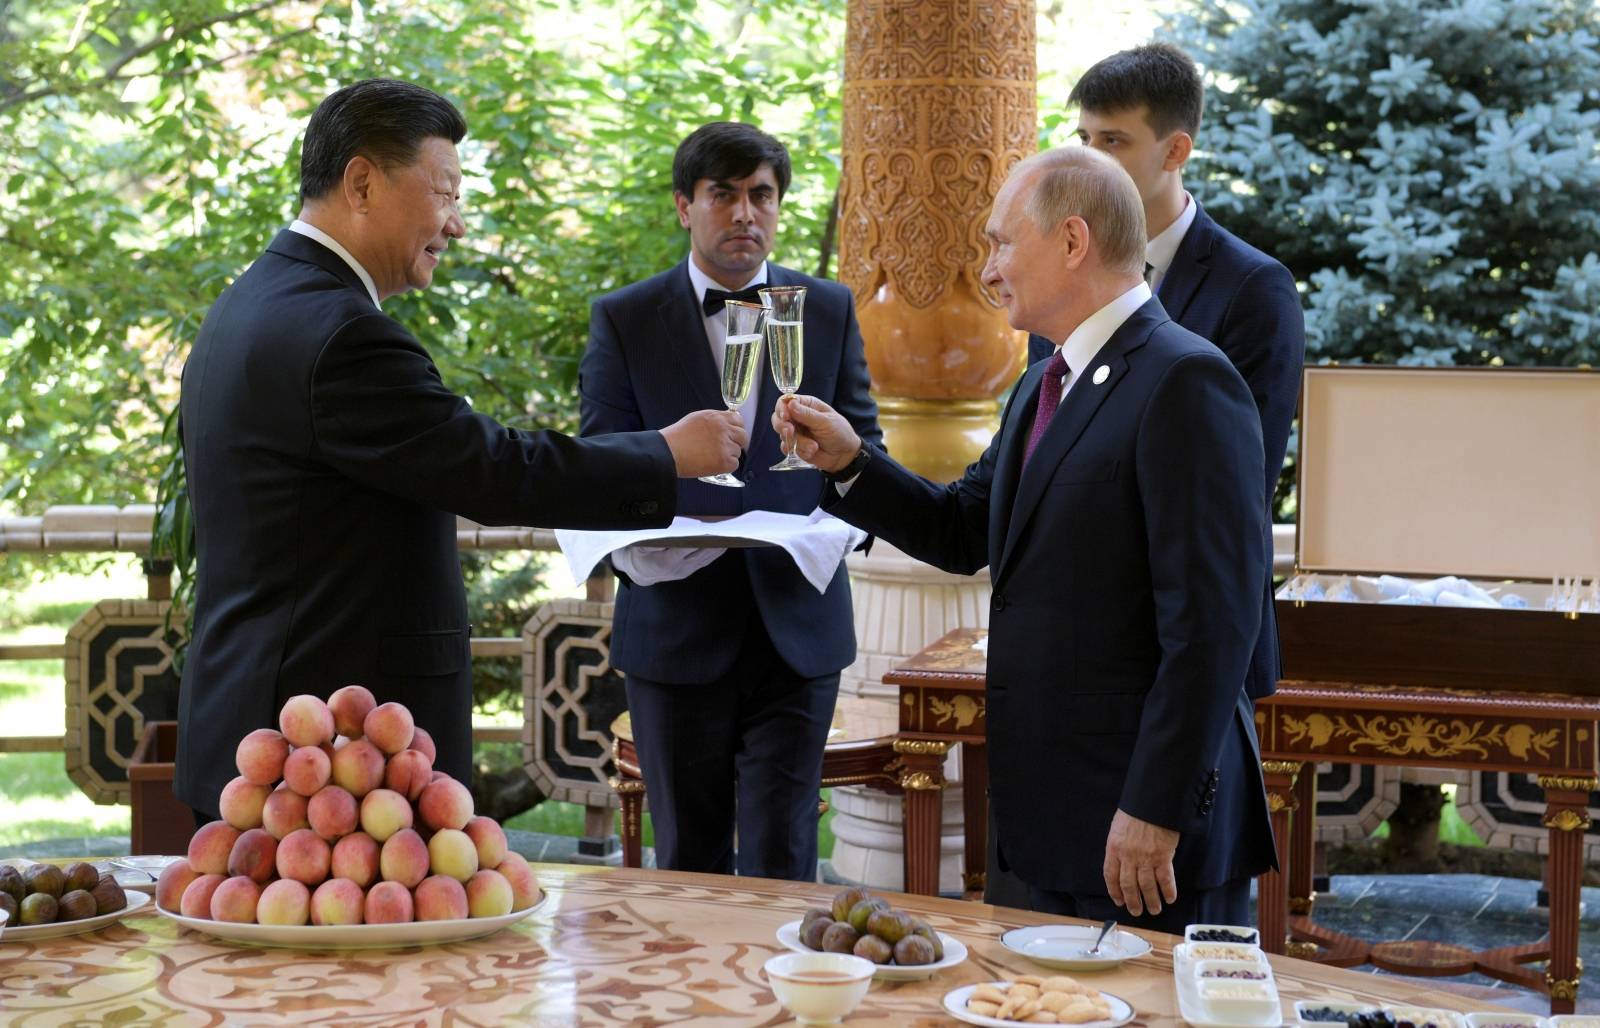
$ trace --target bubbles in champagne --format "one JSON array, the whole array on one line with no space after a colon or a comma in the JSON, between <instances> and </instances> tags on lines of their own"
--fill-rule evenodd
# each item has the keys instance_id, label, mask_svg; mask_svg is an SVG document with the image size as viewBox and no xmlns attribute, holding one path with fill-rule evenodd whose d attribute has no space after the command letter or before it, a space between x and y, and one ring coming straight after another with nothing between
<instances>
[{"instance_id":1,"label":"bubbles in champagne","mask_svg":"<svg viewBox=\"0 0 1600 1028\"><path fill-rule=\"evenodd\" d=\"M759 334L729 336L725 345L721 388L724 401L731 408L739 408L746 402L750 393L759 361L762 338Z\"/></svg>"},{"instance_id":2,"label":"bubbles in champagne","mask_svg":"<svg viewBox=\"0 0 1600 1028\"><path fill-rule=\"evenodd\" d=\"M799 321L780 321L769 318L767 323L770 357L775 382L784 393L791 393L799 389L803 373L803 323Z\"/></svg>"}]
</instances>

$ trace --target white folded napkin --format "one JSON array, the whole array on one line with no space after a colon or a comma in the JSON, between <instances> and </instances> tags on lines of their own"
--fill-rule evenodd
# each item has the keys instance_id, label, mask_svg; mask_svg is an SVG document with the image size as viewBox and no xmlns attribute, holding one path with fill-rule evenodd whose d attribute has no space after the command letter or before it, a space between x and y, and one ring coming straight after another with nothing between
<instances>
[{"instance_id":1,"label":"white folded napkin","mask_svg":"<svg viewBox=\"0 0 1600 1028\"><path fill-rule=\"evenodd\" d=\"M602 559L614 551L632 546L655 547L671 540L705 537L776 545L789 554L805 578L820 593L825 591L843 557L866 539L867 533L817 509L807 516L755 510L723 521L705 522L678 516L667 528L604 532L557 530L555 535L575 579L583 582Z\"/></svg>"}]
</instances>

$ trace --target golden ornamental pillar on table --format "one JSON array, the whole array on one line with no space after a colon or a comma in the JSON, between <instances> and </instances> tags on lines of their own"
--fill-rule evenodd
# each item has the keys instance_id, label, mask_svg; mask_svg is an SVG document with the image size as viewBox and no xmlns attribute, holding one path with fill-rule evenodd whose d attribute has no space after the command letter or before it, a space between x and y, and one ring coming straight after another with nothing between
<instances>
[{"instance_id":1,"label":"golden ornamental pillar on table","mask_svg":"<svg viewBox=\"0 0 1600 1028\"><path fill-rule=\"evenodd\" d=\"M927 477L949 482L980 454L998 427L999 397L1014 381L1025 361L1026 335L1010 328L1003 308L980 280L988 248L983 232L993 199L1013 164L1036 151L1036 32L1033 0L850 0L846 49L840 219L840 280L853 290L886 445L898 460Z\"/></svg>"}]
</instances>

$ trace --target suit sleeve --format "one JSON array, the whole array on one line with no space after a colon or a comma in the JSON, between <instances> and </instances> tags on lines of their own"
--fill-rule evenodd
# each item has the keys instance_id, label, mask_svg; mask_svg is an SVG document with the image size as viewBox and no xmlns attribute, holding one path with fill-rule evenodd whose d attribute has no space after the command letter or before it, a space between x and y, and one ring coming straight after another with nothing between
<instances>
[{"instance_id":1,"label":"suit sleeve","mask_svg":"<svg viewBox=\"0 0 1600 1028\"><path fill-rule=\"evenodd\" d=\"M1196 808L1193 788L1206 782L1231 721L1260 625L1262 584L1266 579L1266 512L1259 493L1263 467L1258 417L1246 387L1235 370L1218 355L1196 354L1177 360L1154 390L1140 425L1136 449L1137 484L1143 509L1160 657L1156 678L1147 698L1119 806L1131 816L1181 831Z\"/></svg>"},{"instance_id":2,"label":"suit sleeve","mask_svg":"<svg viewBox=\"0 0 1600 1028\"><path fill-rule=\"evenodd\" d=\"M361 484L485 523L593 529L641 528L669 524L676 504L675 463L660 433L644 432L584 441L552 431L519 432L480 414L445 387L436 367L420 344L391 319L375 313L350 320L331 336L313 367L311 385L313 426L319 453L335 469Z\"/></svg>"},{"instance_id":3,"label":"suit sleeve","mask_svg":"<svg viewBox=\"0 0 1600 1028\"><path fill-rule=\"evenodd\" d=\"M1265 459L1264 474L1269 502L1283 466L1291 424L1297 408L1305 345L1303 308L1291 273L1276 262L1259 265L1247 275L1232 299L1214 343L1227 354L1245 380L1257 409L1262 430Z\"/></svg>"}]
</instances>

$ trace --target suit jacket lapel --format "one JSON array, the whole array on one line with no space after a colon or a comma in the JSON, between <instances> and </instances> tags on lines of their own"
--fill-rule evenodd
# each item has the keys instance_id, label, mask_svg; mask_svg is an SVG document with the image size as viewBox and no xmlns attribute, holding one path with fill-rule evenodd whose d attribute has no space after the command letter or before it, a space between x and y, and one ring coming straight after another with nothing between
<instances>
[{"instance_id":1,"label":"suit jacket lapel","mask_svg":"<svg viewBox=\"0 0 1600 1028\"><path fill-rule=\"evenodd\" d=\"M994 578L995 585L999 584L1023 530L1042 498L1046 485L1128 371L1127 354L1143 344L1158 325L1168 320L1158 301L1151 299L1124 322L1083 370L1080 378L1074 381L1017 481L1016 495L1005 530L1004 547ZM1033 406L1037 405L1038 379L1036 375L1032 388ZM1096 383L1096 378L1101 367L1107 368L1107 377ZM1016 440L1016 457L1020 462L1023 441Z\"/></svg>"},{"instance_id":2,"label":"suit jacket lapel","mask_svg":"<svg viewBox=\"0 0 1600 1028\"><path fill-rule=\"evenodd\" d=\"M685 377L690 390L701 409L726 409L721 397L720 380L705 331L703 314L696 300L686 262L679 265L670 279L666 293L657 309L664 341Z\"/></svg>"},{"instance_id":3,"label":"suit jacket lapel","mask_svg":"<svg viewBox=\"0 0 1600 1028\"><path fill-rule=\"evenodd\" d=\"M316 265L327 271L370 300L370 294L356 271L339 255L317 240L288 229L283 229L275 237L267 249L282 256Z\"/></svg>"},{"instance_id":4,"label":"suit jacket lapel","mask_svg":"<svg viewBox=\"0 0 1600 1028\"><path fill-rule=\"evenodd\" d=\"M1017 492L1024 450L1037 406L1045 361L1038 361L1026 371L1016 387L1015 397L1011 403L1006 423L1000 428L1002 443L997 459L992 487L988 548L989 555L1000 554L1006 541ZM991 576L996 582L1000 563L995 561Z\"/></svg>"},{"instance_id":5,"label":"suit jacket lapel","mask_svg":"<svg viewBox=\"0 0 1600 1028\"><path fill-rule=\"evenodd\" d=\"M1172 320L1180 320L1190 303L1198 292L1210 269L1209 263L1215 240L1215 225L1196 199L1196 216L1189 229L1185 234L1157 294Z\"/></svg>"}]
</instances>

